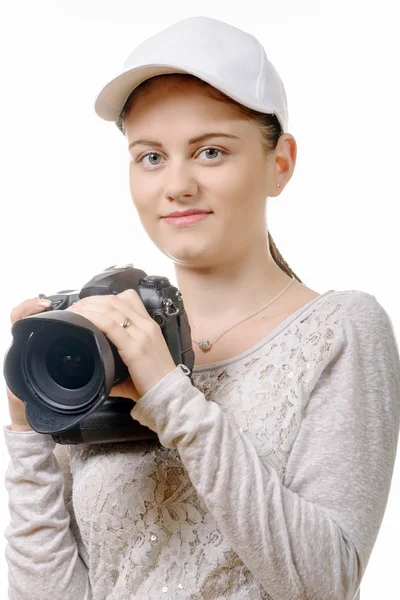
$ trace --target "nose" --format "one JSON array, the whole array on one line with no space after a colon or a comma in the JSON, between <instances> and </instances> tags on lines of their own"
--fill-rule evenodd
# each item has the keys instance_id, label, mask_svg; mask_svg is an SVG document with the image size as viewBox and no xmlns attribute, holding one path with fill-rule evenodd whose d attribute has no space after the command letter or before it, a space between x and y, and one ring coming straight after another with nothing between
<instances>
[{"instance_id":1,"label":"nose","mask_svg":"<svg viewBox=\"0 0 400 600\"><path fill-rule=\"evenodd\" d=\"M164 183L164 187L165 197L171 200L179 200L181 197L192 196L196 194L198 189L198 184L192 170L184 160L178 161L171 161L169 166L164 171L165 176Z\"/></svg>"}]
</instances>

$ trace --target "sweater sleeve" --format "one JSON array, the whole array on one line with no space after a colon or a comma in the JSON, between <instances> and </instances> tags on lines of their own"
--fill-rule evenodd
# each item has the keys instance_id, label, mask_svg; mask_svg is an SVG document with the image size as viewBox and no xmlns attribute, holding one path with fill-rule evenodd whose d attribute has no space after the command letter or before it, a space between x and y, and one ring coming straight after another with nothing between
<instances>
[{"instance_id":1,"label":"sweater sleeve","mask_svg":"<svg viewBox=\"0 0 400 600\"><path fill-rule=\"evenodd\" d=\"M9 600L53 600L58 597L67 600L91 600L92 596L87 569L79 554L77 544L70 527L70 513L66 507L64 495L65 489L63 472L54 452L56 444L50 435L43 435L33 431L25 432L14 432L6 424L3 429L10 460L6 471L5 482L8 493L10 521L5 533L7 543L5 553L8 566Z\"/></svg>"},{"instance_id":2,"label":"sweater sleeve","mask_svg":"<svg viewBox=\"0 0 400 600\"><path fill-rule=\"evenodd\" d=\"M193 484L237 554L259 583L274 600L353 600L358 590L381 525L390 489L398 442L400 411L400 364L398 348L391 321L383 308L372 295L358 291L344 311L331 356L314 384L303 412L301 424L288 461L283 483L272 466L261 462L252 443L225 415L216 403L207 401L178 367L139 400L132 411L132 416L158 433L161 443L168 448L177 448Z\"/></svg>"}]
</instances>

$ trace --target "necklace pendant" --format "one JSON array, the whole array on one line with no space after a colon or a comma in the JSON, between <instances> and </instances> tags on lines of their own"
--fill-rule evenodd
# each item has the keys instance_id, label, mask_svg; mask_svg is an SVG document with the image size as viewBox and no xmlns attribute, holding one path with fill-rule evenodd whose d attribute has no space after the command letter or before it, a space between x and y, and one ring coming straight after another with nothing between
<instances>
[{"instance_id":1,"label":"necklace pendant","mask_svg":"<svg viewBox=\"0 0 400 600\"><path fill-rule=\"evenodd\" d=\"M205 339L202 339L199 343L199 347L202 351L206 352L207 351L211 348L211 344L212 345L210 341Z\"/></svg>"}]
</instances>

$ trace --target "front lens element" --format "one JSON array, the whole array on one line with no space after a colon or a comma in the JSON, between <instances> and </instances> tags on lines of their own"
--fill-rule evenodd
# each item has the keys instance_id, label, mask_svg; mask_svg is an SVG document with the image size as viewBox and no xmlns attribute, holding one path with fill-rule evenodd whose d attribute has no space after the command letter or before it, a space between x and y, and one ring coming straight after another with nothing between
<instances>
[{"instance_id":1,"label":"front lens element","mask_svg":"<svg viewBox=\"0 0 400 600\"><path fill-rule=\"evenodd\" d=\"M70 336L63 336L54 340L48 347L45 358L46 363L46 367L51 378L60 386L67 389L74 390L84 387L93 377L95 365L92 353L87 345L80 339Z\"/></svg>"}]
</instances>

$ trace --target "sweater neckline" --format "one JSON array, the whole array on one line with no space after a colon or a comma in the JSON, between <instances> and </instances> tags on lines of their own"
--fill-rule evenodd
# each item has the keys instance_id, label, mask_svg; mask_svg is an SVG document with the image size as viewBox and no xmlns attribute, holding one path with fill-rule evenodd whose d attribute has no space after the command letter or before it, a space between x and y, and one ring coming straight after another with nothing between
<instances>
[{"instance_id":1,"label":"sweater neckline","mask_svg":"<svg viewBox=\"0 0 400 600\"><path fill-rule=\"evenodd\" d=\"M227 359L213 363L202 365L194 365L192 372L195 374L209 371L235 363L252 354L275 337L285 329L302 314L307 309L320 301L328 295L336 291L333 289L329 289L302 306L290 315L284 320L265 337L257 343L242 353Z\"/></svg>"}]
</instances>

